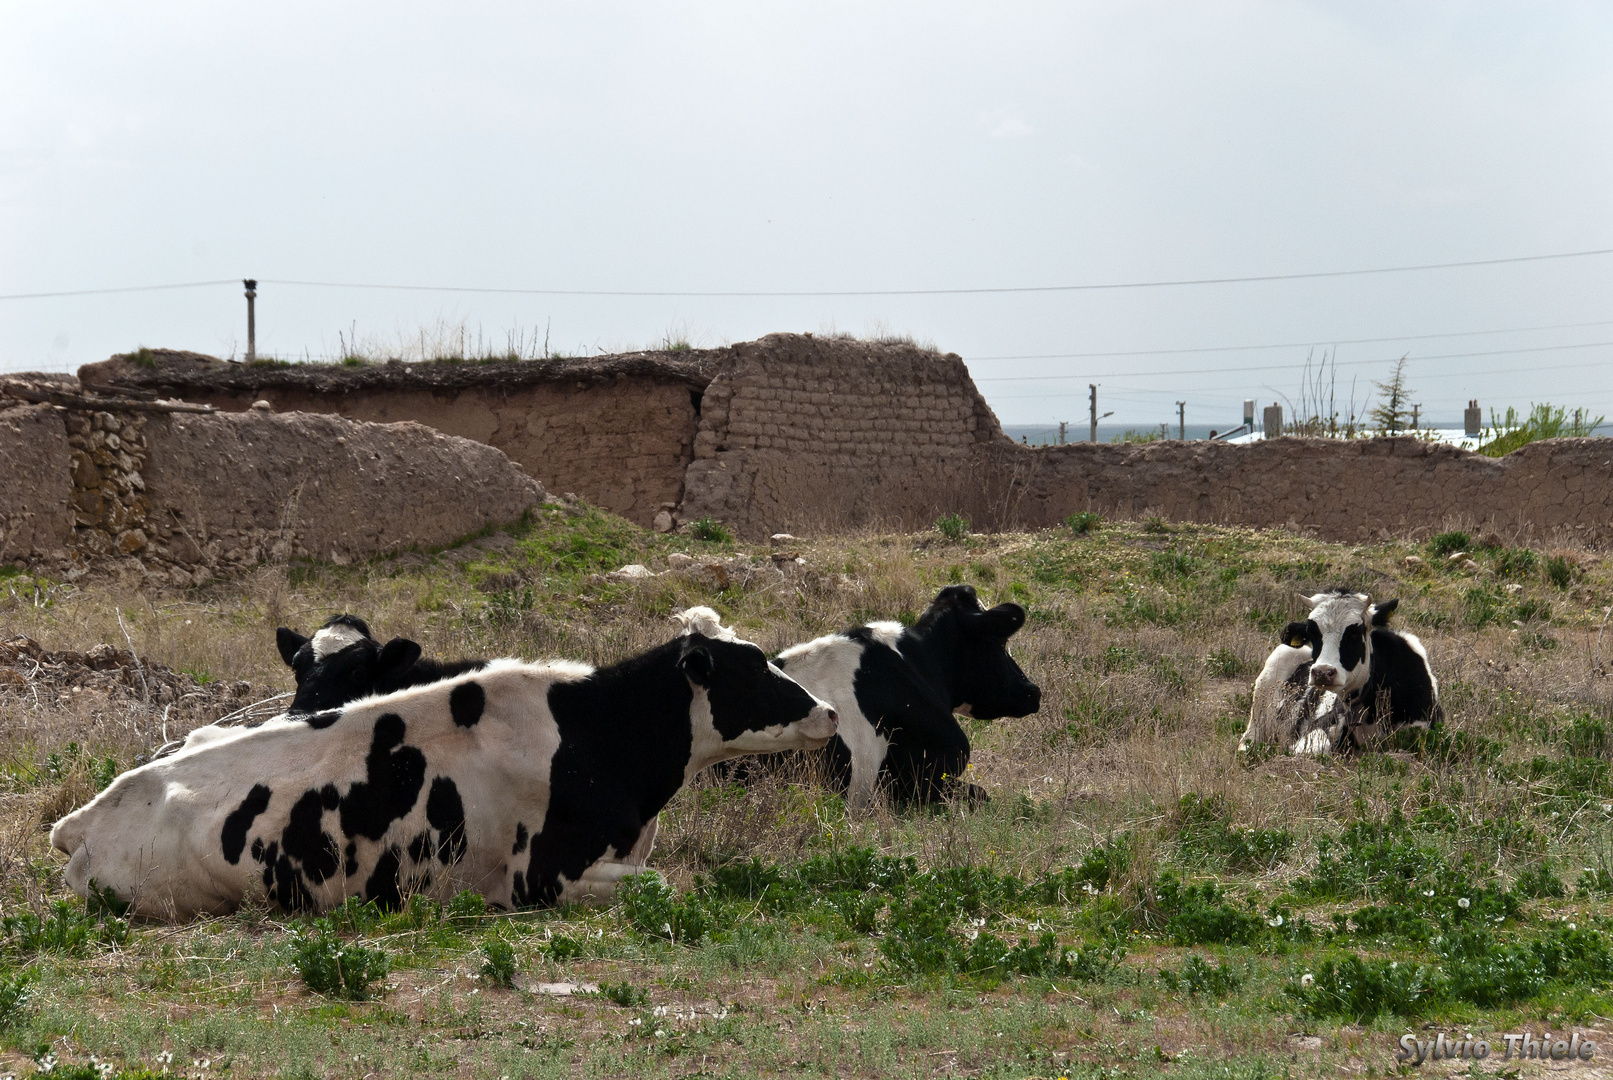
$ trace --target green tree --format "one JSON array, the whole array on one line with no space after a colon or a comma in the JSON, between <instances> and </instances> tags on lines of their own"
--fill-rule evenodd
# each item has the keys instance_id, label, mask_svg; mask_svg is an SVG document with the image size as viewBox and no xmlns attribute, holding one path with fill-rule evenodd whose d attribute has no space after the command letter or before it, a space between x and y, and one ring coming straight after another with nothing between
<instances>
[{"instance_id":1,"label":"green tree","mask_svg":"<svg viewBox=\"0 0 1613 1080\"><path fill-rule=\"evenodd\" d=\"M1375 432L1382 435L1398 435L1410 430L1412 412L1410 401L1412 392L1406 381L1406 370L1407 356L1402 356L1396 363L1390 379L1373 383L1380 396L1380 403L1368 413Z\"/></svg>"}]
</instances>

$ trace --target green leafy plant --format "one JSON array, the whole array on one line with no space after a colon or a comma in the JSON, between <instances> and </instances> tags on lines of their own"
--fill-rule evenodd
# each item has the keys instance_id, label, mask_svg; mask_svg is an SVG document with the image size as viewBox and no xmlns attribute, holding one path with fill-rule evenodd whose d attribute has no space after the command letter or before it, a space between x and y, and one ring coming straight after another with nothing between
<instances>
[{"instance_id":1,"label":"green leafy plant","mask_svg":"<svg viewBox=\"0 0 1613 1080\"><path fill-rule=\"evenodd\" d=\"M708 516L697 520L691 524L690 529L691 535L698 540L721 543L732 541L732 533L724 526Z\"/></svg>"},{"instance_id":2,"label":"green leafy plant","mask_svg":"<svg viewBox=\"0 0 1613 1080\"><path fill-rule=\"evenodd\" d=\"M1549 582L1559 589L1566 590L1573 584L1577 574L1578 567L1564 555L1554 555L1547 558L1544 565L1545 574Z\"/></svg>"},{"instance_id":3,"label":"green leafy plant","mask_svg":"<svg viewBox=\"0 0 1613 1080\"><path fill-rule=\"evenodd\" d=\"M1385 958L1367 958L1351 953L1323 960L1313 975L1307 973L1284 989L1297 1001L1303 1014L1315 1017L1341 1016L1362 1024L1383 1014L1414 1016L1438 998L1439 984L1438 975L1416 963L1403 963Z\"/></svg>"},{"instance_id":4,"label":"green leafy plant","mask_svg":"<svg viewBox=\"0 0 1613 1080\"><path fill-rule=\"evenodd\" d=\"M328 923L321 919L294 939L292 950L293 964L307 987L314 992L327 997L352 1000L367 1000L374 985L390 972L390 960L383 950L345 942L334 934Z\"/></svg>"},{"instance_id":5,"label":"green leafy plant","mask_svg":"<svg viewBox=\"0 0 1613 1080\"><path fill-rule=\"evenodd\" d=\"M497 986L507 988L512 987L517 970L517 963L515 951L507 941L497 937L487 940L481 947L483 959L480 970L482 977Z\"/></svg>"},{"instance_id":6,"label":"green leafy plant","mask_svg":"<svg viewBox=\"0 0 1613 1080\"><path fill-rule=\"evenodd\" d=\"M1192 955L1184 962L1180 971L1160 970L1158 977L1161 983L1174 992L1186 992L1192 995L1204 994L1217 998L1226 996L1239 988L1243 982L1243 976L1234 968L1221 961L1213 966L1200 956Z\"/></svg>"},{"instance_id":7,"label":"green leafy plant","mask_svg":"<svg viewBox=\"0 0 1613 1080\"><path fill-rule=\"evenodd\" d=\"M1097 513L1090 511L1081 511L1072 514L1064 519L1064 523L1073 533L1080 535L1090 533L1099 527L1102 522L1102 517Z\"/></svg>"},{"instance_id":8,"label":"green leafy plant","mask_svg":"<svg viewBox=\"0 0 1613 1080\"><path fill-rule=\"evenodd\" d=\"M474 926L485 918L487 911L486 902L480 894L467 889L455 895L446 905L444 917L447 922L462 926Z\"/></svg>"},{"instance_id":9,"label":"green leafy plant","mask_svg":"<svg viewBox=\"0 0 1613 1080\"><path fill-rule=\"evenodd\" d=\"M708 932L712 924L709 912L695 893L681 896L671 889L660 875L653 872L628 876L623 879L616 892L623 913L632 927L643 935L688 944L698 943Z\"/></svg>"},{"instance_id":10,"label":"green leafy plant","mask_svg":"<svg viewBox=\"0 0 1613 1080\"><path fill-rule=\"evenodd\" d=\"M1575 409L1571 417L1566 407L1554 407L1547 403L1531 404L1528 416L1520 416L1513 407L1508 407L1504 416L1499 416L1492 410L1490 427L1486 434L1493 436L1479 446L1477 452L1486 456L1501 457L1529 443L1542 439L1572 437L1590 437L1606 420L1601 414L1593 417L1585 410Z\"/></svg>"},{"instance_id":11,"label":"green leafy plant","mask_svg":"<svg viewBox=\"0 0 1613 1080\"><path fill-rule=\"evenodd\" d=\"M1470 550L1474 547L1471 535L1462 531L1450 531L1435 535L1428 543L1428 551L1435 556L1448 556L1457 552Z\"/></svg>"},{"instance_id":12,"label":"green leafy plant","mask_svg":"<svg viewBox=\"0 0 1613 1080\"><path fill-rule=\"evenodd\" d=\"M947 542L957 543L964 539L968 534L971 522L969 518L963 515L954 513L942 516L935 521L934 527Z\"/></svg>"},{"instance_id":13,"label":"green leafy plant","mask_svg":"<svg viewBox=\"0 0 1613 1080\"><path fill-rule=\"evenodd\" d=\"M129 939L130 932L126 922L112 915L99 905L94 914L70 900L60 900L51 905L43 918L32 911L6 917L0 923L0 930L13 948L24 954L51 952L83 957L94 947L105 947L125 944Z\"/></svg>"},{"instance_id":14,"label":"green leafy plant","mask_svg":"<svg viewBox=\"0 0 1613 1080\"><path fill-rule=\"evenodd\" d=\"M0 1030L10 1029L20 1021L30 998L33 984L38 980L38 970L30 966L22 970L0 975Z\"/></svg>"},{"instance_id":15,"label":"green leafy plant","mask_svg":"<svg viewBox=\"0 0 1613 1080\"><path fill-rule=\"evenodd\" d=\"M607 982L600 982L598 992L600 996L623 1008L638 1008L648 1004L648 996L647 992L624 981L619 983Z\"/></svg>"}]
</instances>

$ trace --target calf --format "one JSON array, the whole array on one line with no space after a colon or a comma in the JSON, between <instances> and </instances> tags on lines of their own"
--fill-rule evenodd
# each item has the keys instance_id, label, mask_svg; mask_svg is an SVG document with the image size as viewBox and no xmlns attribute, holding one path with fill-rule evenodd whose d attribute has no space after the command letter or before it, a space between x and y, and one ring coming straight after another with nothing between
<instances>
[{"instance_id":1,"label":"calf","mask_svg":"<svg viewBox=\"0 0 1613 1080\"><path fill-rule=\"evenodd\" d=\"M1313 607L1306 622L1290 622L1255 682L1249 725L1240 740L1239 751L1247 751L1253 743L1276 743L1290 753L1319 754L1348 752L1365 746L1378 737L1407 726L1427 729L1442 719L1437 683L1419 638L1388 627L1388 619L1399 603L1396 598L1374 605L1367 594L1339 590L1303 597Z\"/></svg>"},{"instance_id":2,"label":"calf","mask_svg":"<svg viewBox=\"0 0 1613 1080\"><path fill-rule=\"evenodd\" d=\"M1025 624L1025 609L1009 602L985 611L971 585L945 587L910 629L894 622L874 622L786 649L775 662L814 694L831 702L841 717L839 730L826 751L830 777L853 805L867 805L880 787L901 802L931 802L953 792L969 761L971 746L954 713L985 720L1031 715L1040 707L1040 692L1008 654L1007 640Z\"/></svg>"},{"instance_id":3,"label":"calf","mask_svg":"<svg viewBox=\"0 0 1613 1080\"><path fill-rule=\"evenodd\" d=\"M451 678L303 717L283 716L251 729L230 729L122 775L96 799L55 824L51 843L69 857L64 879L83 896L92 885L111 889L141 915L172 918L231 910L245 899L265 899L287 911L322 910L356 894L392 908L416 890L442 899L468 887L506 909L607 896L621 877L642 870L653 846L658 811L693 774L716 761L745 754L823 747L836 729L835 711L769 663L759 648L734 636L707 607L677 615L684 631L670 643L610 667L498 660Z\"/></svg>"}]
</instances>

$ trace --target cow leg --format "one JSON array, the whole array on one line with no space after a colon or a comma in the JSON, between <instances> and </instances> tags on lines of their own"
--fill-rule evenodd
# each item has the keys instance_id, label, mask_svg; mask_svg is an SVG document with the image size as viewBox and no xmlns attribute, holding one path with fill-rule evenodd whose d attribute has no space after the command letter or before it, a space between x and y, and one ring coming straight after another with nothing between
<instances>
[{"instance_id":1,"label":"cow leg","mask_svg":"<svg viewBox=\"0 0 1613 1080\"><path fill-rule=\"evenodd\" d=\"M881 774L881 780L889 796L898 803L930 803L946 799L959 786L970 755L970 746L966 735L951 714L929 717L926 724L906 723L887 751Z\"/></svg>"}]
</instances>

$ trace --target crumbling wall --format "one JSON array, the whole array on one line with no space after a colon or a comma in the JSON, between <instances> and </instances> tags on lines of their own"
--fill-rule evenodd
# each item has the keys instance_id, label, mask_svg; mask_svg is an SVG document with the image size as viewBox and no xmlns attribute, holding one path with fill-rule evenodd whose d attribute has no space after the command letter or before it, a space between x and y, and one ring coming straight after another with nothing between
<instances>
[{"instance_id":1,"label":"crumbling wall","mask_svg":"<svg viewBox=\"0 0 1613 1080\"><path fill-rule=\"evenodd\" d=\"M981 474L976 451L994 441L1007 441L960 358L906 345L780 334L732 347L733 361L707 388L680 515L685 521L708 516L730 523L744 535L763 535L777 530L817 531L876 524L899 526L931 521L937 509L994 488L994 475Z\"/></svg>"},{"instance_id":2,"label":"crumbling wall","mask_svg":"<svg viewBox=\"0 0 1613 1080\"><path fill-rule=\"evenodd\" d=\"M73 532L72 493L70 446L62 423L49 406L28 405L0 410L0 563L18 561L65 560Z\"/></svg>"},{"instance_id":3,"label":"crumbling wall","mask_svg":"<svg viewBox=\"0 0 1613 1080\"><path fill-rule=\"evenodd\" d=\"M1613 541L1613 439L1557 439L1531 443L1499 459L1409 437L1343 441L1284 437L1239 446L1201 441L1124 445L1082 444L1037 449L995 444L985 456L984 469L1003 481L1013 474L1012 516L1016 524L1033 528L1053 525L1081 509L1127 518L1153 513L1172 520L1295 528L1329 539L1350 541L1432 532L1456 521L1544 538L1568 534L1596 544Z\"/></svg>"},{"instance_id":4,"label":"crumbling wall","mask_svg":"<svg viewBox=\"0 0 1613 1080\"><path fill-rule=\"evenodd\" d=\"M498 448L551 491L580 493L589 501L647 527L658 512L678 506L699 420L700 397L717 362L711 352L485 364L261 365L232 364L196 354L153 349L142 362L124 355L80 369L85 386L169 394L229 411L243 411L263 399L280 412L328 413L380 423L411 421Z\"/></svg>"},{"instance_id":5,"label":"crumbling wall","mask_svg":"<svg viewBox=\"0 0 1613 1080\"><path fill-rule=\"evenodd\" d=\"M147 547L146 519L148 504L142 472L146 460L145 415L137 412L63 411L61 417L71 449L74 524L72 547L90 558L137 554Z\"/></svg>"},{"instance_id":6,"label":"crumbling wall","mask_svg":"<svg viewBox=\"0 0 1613 1080\"><path fill-rule=\"evenodd\" d=\"M378 553L443 545L487 525L513 521L544 498L544 488L492 447L440 433L417 423L371 424L325 414L249 412L151 416L145 430L148 452L144 473L153 553L174 566L238 567L266 560L307 557L343 564Z\"/></svg>"}]
</instances>

